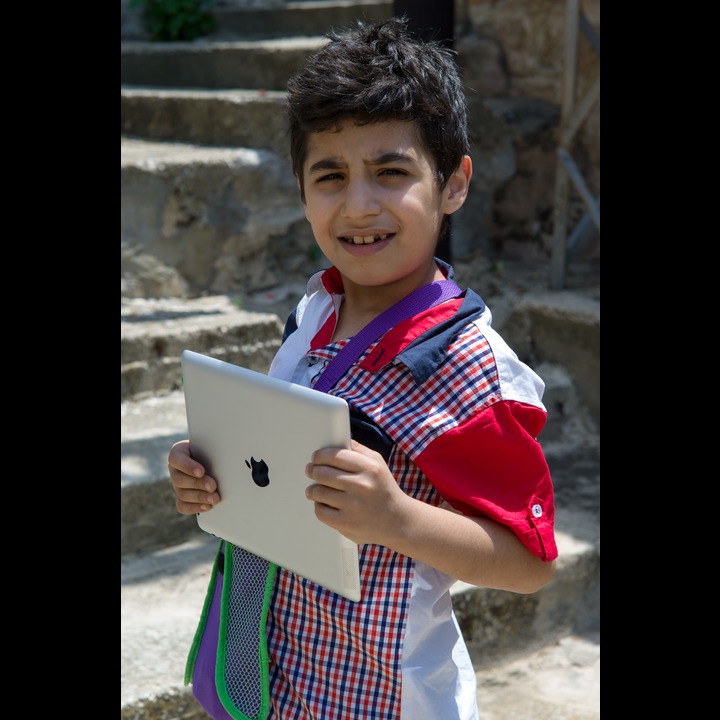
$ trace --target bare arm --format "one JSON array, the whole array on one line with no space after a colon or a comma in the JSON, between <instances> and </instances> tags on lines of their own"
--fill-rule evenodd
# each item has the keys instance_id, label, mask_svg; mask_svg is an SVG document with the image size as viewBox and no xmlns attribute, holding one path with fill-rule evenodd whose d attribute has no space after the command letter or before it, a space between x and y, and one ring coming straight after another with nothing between
<instances>
[{"instance_id":1,"label":"bare arm","mask_svg":"<svg viewBox=\"0 0 720 720\"><path fill-rule=\"evenodd\" d=\"M465 516L445 507L434 507L408 496L400 489L382 457L377 453L353 441L351 450L325 449L316 452L305 474L316 483L308 487L305 495L315 503L316 516L355 542L380 544L425 563L457 579L474 585L524 593L535 592L551 580L555 571L555 561L545 562L529 552L511 530L489 518Z\"/></svg>"}]
</instances>

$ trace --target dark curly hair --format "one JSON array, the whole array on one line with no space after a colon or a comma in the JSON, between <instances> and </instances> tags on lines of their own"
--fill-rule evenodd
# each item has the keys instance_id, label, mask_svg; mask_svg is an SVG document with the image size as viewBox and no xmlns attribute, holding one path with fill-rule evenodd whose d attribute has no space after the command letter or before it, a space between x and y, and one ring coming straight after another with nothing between
<instances>
[{"instance_id":1,"label":"dark curly hair","mask_svg":"<svg viewBox=\"0 0 720 720\"><path fill-rule=\"evenodd\" d=\"M436 178L441 188L445 187L451 174L460 166L463 156L469 153L466 98L453 51L434 41L423 41L408 32L408 18L404 17L374 23L356 22L354 26L344 31L332 30L325 35L330 41L311 56L302 70L289 79L287 102L292 168L300 183L301 197L304 201L302 170L306 157L309 134L334 128L343 120L350 119L360 125L389 120L416 122L421 141L434 159Z\"/></svg>"}]
</instances>

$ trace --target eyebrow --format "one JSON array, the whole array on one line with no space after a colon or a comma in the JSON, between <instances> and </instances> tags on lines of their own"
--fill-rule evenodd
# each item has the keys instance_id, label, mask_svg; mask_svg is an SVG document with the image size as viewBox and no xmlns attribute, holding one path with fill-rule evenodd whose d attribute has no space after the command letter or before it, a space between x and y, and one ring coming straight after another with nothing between
<instances>
[{"instance_id":1,"label":"eyebrow","mask_svg":"<svg viewBox=\"0 0 720 720\"><path fill-rule=\"evenodd\" d=\"M413 158L405 153L390 151L383 152L366 162L367 165L379 165L400 163L401 164L410 164L414 162ZM330 170L336 170L344 167L344 163L330 158L317 161L308 168L308 174Z\"/></svg>"}]
</instances>

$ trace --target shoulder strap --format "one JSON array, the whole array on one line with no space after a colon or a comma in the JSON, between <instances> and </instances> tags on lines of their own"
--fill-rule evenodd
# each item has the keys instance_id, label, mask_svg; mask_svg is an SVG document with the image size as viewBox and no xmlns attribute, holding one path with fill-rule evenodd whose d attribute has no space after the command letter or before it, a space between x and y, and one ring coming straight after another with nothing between
<instances>
[{"instance_id":1,"label":"shoulder strap","mask_svg":"<svg viewBox=\"0 0 720 720\"><path fill-rule=\"evenodd\" d=\"M457 296L463 291L451 280L431 282L417 289L384 311L364 327L358 334L354 336L326 367L314 386L316 390L327 392L340 378L370 344L399 322L442 302Z\"/></svg>"}]
</instances>

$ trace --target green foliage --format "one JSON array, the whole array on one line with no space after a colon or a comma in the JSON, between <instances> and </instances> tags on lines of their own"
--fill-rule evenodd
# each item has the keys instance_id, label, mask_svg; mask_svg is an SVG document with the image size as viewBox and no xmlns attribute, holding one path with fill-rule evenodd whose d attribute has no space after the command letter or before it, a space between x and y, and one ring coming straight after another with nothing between
<instances>
[{"instance_id":1,"label":"green foliage","mask_svg":"<svg viewBox=\"0 0 720 720\"><path fill-rule=\"evenodd\" d=\"M158 41L175 41L192 40L208 33L216 28L216 20L208 11L215 0L130 0L130 7L142 7L145 26L152 39Z\"/></svg>"}]
</instances>

